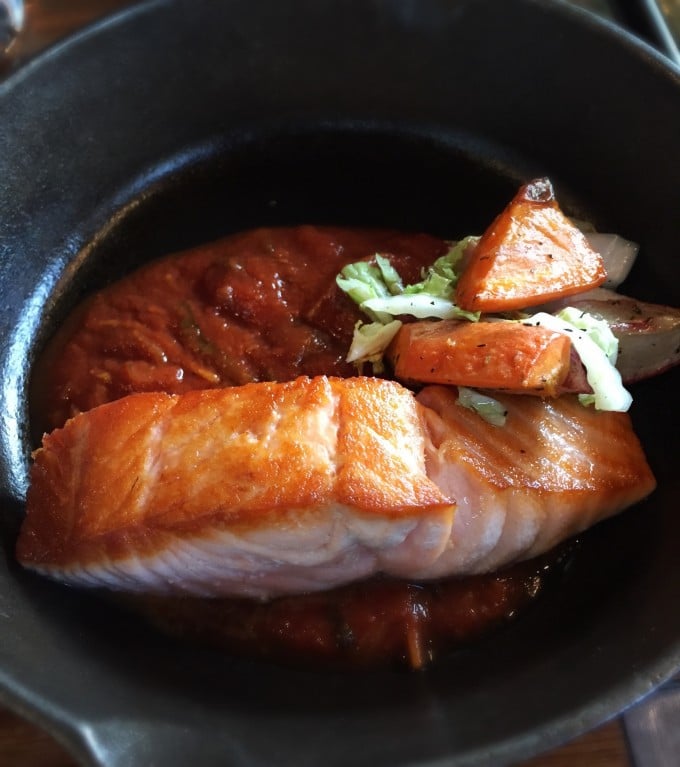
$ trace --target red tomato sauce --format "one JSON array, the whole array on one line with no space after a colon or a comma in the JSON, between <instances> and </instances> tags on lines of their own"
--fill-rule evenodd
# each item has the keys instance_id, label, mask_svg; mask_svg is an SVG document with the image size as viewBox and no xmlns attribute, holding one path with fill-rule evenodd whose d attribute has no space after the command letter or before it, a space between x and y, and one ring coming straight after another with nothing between
<instances>
[{"instance_id":1,"label":"red tomato sauce","mask_svg":"<svg viewBox=\"0 0 680 767\"><path fill-rule=\"evenodd\" d=\"M407 283L419 280L422 269L448 250L448 243L432 236L378 230L303 227L253 230L155 261L90 297L65 321L35 366L31 416L38 432L53 430L77 413L135 392L160 390L175 393L268 380L288 380L301 375L353 375L357 371L345 361L355 323L361 318L357 307L336 287L335 276L345 264L381 254L388 257ZM513 617L541 594L550 565L560 559L557 554L517 565L500 573L428 583L410 583L381 577L322 593L280 598L265 603L239 599L146 598L132 600L132 605L162 629L188 639L242 653L285 661L363 666L397 662L419 669L444 650L472 640Z\"/></svg>"},{"instance_id":2,"label":"red tomato sauce","mask_svg":"<svg viewBox=\"0 0 680 767\"><path fill-rule=\"evenodd\" d=\"M391 666L421 669L446 653L470 643L507 623L530 606L559 574L569 554L567 546L548 555L512 566L503 572L418 583L378 577L325 592L278 598L268 602L239 599L204 600L181 597L149 597L125 602L159 629L183 640L253 658L264 658L289 665L334 668L357 668Z\"/></svg>"},{"instance_id":3,"label":"red tomato sauce","mask_svg":"<svg viewBox=\"0 0 680 767\"><path fill-rule=\"evenodd\" d=\"M377 251L389 256L406 280L417 280L421 269L447 251L447 244L438 238L387 231L362 231L306 227L255 230L156 261L92 296L70 316L39 360L35 371L32 416L39 432L59 427L72 415L140 390L175 393L268 380L288 380L301 375L352 375L357 371L345 361L355 323L361 317L358 308L336 287L335 277L344 264L372 257Z\"/></svg>"}]
</instances>

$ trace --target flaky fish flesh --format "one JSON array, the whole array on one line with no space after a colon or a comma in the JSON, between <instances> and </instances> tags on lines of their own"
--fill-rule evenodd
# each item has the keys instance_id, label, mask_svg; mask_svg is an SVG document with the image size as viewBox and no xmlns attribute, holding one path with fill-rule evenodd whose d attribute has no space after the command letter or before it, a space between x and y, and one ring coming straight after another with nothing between
<instances>
[{"instance_id":1,"label":"flaky fish flesh","mask_svg":"<svg viewBox=\"0 0 680 767\"><path fill-rule=\"evenodd\" d=\"M532 557L647 496L654 488L654 479L627 414L587 410L569 395L551 401L524 397L498 397L508 411L505 427L493 426L457 402L456 388L431 386L416 394L395 382L369 377L341 379L321 376L280 383L261 383L175 395L159 393L134 394L82 413L44 437L42 447L35 452L26 515L16 549L22 565L72 585L145 592L265 598L327 589L381 573L415 580L489 571L519 559Z\"/></svg>"}]
</instances>

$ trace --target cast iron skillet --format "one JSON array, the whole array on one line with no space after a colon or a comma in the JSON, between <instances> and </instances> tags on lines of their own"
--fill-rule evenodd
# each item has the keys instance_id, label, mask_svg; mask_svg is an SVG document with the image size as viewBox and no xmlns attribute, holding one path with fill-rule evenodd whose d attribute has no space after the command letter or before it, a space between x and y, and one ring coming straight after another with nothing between
<instances>
[{"instance_id":1,"label":"cast iron skillet","mask_svg":"<svg viewBox=\"0 0 680 767\"><path fill-rule=\"evenodd\" d=\"M159 636L94 596L66 589L20 571L13 559L13 543L22 514L30 447L27 391L32 361L46 337L80 296L151 257L253 225L304 222L386 225L456 236L479 231L507 201L521 180L548 173L568 211L643 244L629 290L644 299L679 305L680 74L650 49L581 13L548 1L349 0L179 1L144 4L59 46L0 86L0 326L2 532L5 555L0 565L0 683L4 701L49 729L88 765L245 765L498 765L529 756L592 728L651 690L680 666L680 590L677 372L635 388L634 420L660 484L651 500L592 530L556 592L506 630L443 660L426 673L379 671L344 674L277 667L190 648Z\"/></svg>"}]
</instances>

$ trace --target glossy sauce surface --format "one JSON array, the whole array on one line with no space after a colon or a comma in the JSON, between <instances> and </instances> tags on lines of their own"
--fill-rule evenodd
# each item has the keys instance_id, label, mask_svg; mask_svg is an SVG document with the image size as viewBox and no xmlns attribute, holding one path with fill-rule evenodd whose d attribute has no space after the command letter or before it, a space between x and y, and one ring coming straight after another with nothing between
<instances>
[{"instance_id":1,"label":"glossy sauce surface","mask_svg":"<svg viewBox=\"0 0 680 767\"><path fill-rule=\"evenodd\" d=\"M301 375L353 375L356 370L345 361L355 323L361 316L355 305L336 286L334 278L344 264L371 257L377 252L386 254L407 280L418 280L420 269L448 250L446 242L426 235L407 235L391 231L360 231L304 226L251 231L153 262L87 299L68 319L43 354L34 373L33 419L40 430L51 431L77 413L137 391L163 391L175 393L268 380L288 380Z\"/></svg>"},{"instance_id":2,"label":"glossy sauce surface","mask_svg":"<svg viewBox=\"0 0 680 767\"><path fill-rule=\"evenodd\" d=\"M379 577L326 592L280 598L267 602L238 599L201 600L151 597L127 600L127 604L161 630L203 646L229 650L247 657L259 657L298 666L341 668L362 668L388 665L422 669L446 652L465 645L504 625L530 606L559 576L572 548L562 547L549 555L516 565L498 573L417 583Z\"/></svg>"},{"instance_id":3,"label":"glossy sauce surface","mask_svg":"<svg viewBox=\"0 0 680 767\"><path fill-rule=\"evenodd\" d=\"M89 298L70 316L48 346L35 368L32 413L38 431L59 428L72 415L134 392L159 390L174 393L268 380L288 380L302 374L351 376L356 370L344 360L360 313L336 286L335 276L345 264L379 254L387 256L408 283L420 278L421 269L447 251L448 243L425 234L305 227L254 230L153 262ZM325 592L260 602L242 599L144 598L124 601L164 630L190 640L242 653L297 663L362 666L397 663L420 669L445 649L469 642L509 620L542 593L548 573L558 569L561 555L554 553L539 560L520 564L499 573L427 583L410 583L381 577Z\"/></svg>"}]
</instances>

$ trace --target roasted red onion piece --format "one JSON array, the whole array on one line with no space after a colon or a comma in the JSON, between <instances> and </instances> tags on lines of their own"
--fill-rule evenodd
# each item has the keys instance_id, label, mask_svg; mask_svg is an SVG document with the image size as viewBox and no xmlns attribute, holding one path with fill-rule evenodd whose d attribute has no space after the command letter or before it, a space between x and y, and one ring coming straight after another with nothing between
<instances>
[{"instance_id":1,"label":"roasted red onion piece","mask_svg":"<svg viewBox=\"0 0 680 767\"><path fill-rule=\"evenodd\" d=\"M592 232L586 232L585 236L592 248L599 253L604 262L607 278L604 284L606 288L615 289L626 279L635 261L639 248L638 244L615 234Z\"/></svg>"},{"instance_id":2,"label":"roasted red onion piece","mask_svg":"<svg viewBox=\"0 0 680 767\"><path fill-rule=\"evenodd\" d=\"M630 383L659 374L680 362L680 310L672 307L643 302L604 288L599 288L550 305L550 311L556 311L563 306L570 305L607 321L619 342L619 352L617 366L625 383Z\"/></svg>"}]
</instances>

